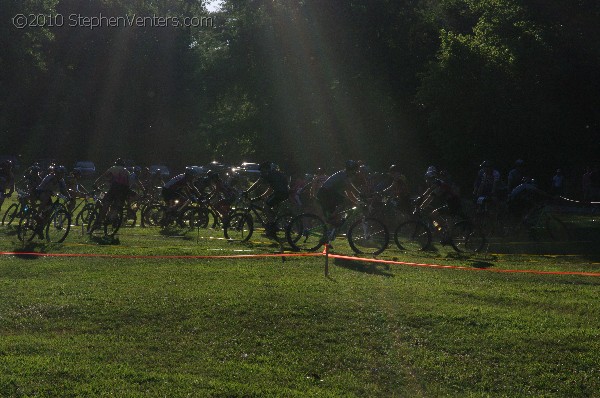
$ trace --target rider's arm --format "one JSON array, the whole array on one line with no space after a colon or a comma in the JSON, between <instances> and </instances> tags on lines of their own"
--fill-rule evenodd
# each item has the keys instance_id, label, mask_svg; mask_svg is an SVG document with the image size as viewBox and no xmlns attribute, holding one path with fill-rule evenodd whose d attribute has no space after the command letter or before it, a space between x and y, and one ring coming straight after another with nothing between
<instances>
[{"instance_id":1,"label":"rider's arm","mask_svg":"<svg viewBox=\"0 0 600 398\"><path fill-rule=\"evenodd\" d=\"M95 187L97 187L102 180L107 179L109 175L109 171L108 170L106 171L96 179L93 185Z\"/></svg>"},{"instance_id":2,"label":"rider's arm","mask_svg":"<svg viewBox=\"0 0 600 398\"><path fill-rule=\"evenodd\" d=\"M58 182L59 189L61 194L64 195L69 201L71 198L71 196L67 187L65 181L62 177Z\"/></svg>"}]
</instances>

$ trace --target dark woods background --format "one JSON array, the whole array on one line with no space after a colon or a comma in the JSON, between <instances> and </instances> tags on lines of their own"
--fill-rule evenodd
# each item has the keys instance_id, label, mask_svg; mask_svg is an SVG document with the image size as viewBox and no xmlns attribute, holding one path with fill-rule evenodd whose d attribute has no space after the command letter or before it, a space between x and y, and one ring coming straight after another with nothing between
<instances>
[{"instance_id":1,"label":"dark woods background","mask_svg":"<svg viewBox=\"0 0 600 398\"><path fill-rule=\"evenodd\" d=\"M24 162L51 157L66 163L89 159L103 165L121 155L143 165L162 162L178 167L188 164L201 164L216 159L232 163L272 159L290 171L310 171L318 166L335 169L347 158L363 159L377 169L400 163L412 177L420 178L428 163L444 167L458 178L470 182L480 161L490 159L505 172L518 157L526 160L531 174L546 179L559 167L577 178L598 159L600 135L600 3L594 0L377 0L228 0L219 12L211 14L212 27L30 27L16 30L11 20L15 14L63 14L79 14L93 16L157 15L162 16L208 16L200 0L1 0L0 5L0 154L21 155Z\"/></svg>"}]
</instances>

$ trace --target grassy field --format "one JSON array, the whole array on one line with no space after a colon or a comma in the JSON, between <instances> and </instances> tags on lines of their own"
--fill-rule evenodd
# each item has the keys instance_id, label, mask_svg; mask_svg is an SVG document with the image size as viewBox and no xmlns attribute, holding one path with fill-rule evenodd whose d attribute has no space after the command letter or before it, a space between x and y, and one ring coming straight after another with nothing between
<instances>
[{"instance_id":1,"label":"grassy field","mask_svg":"<svg viewBox=\"0 0 600 398\"><path fill-rule=\"evenodd\" d=\"M594 254L545 255L488 253L464 258L442 249L412 257L391 248L380 258L414 262L464 266L482 272L397 265L381 265L331 258L329 278L324 276L324 257L213 259L91 258L66 258L0 255L0 397L25 396L198 396L349 397L526 396L587 397L600 395L600 277L496 273L489 270L577 271L600 273L600 257ZM35 244L25 250L52 253L79 253L125 255L202 255L274 253L278 248L257 234L250 244L231 244L223 240L219 231L169 231L169 236L157 229L124 229L116 242L88 239L75 228L62 245ZM6 251L23 250L11 228L1 230L0 249ZM336 253L351 253L341 239L336 244Z\"/></svg>"}]
</instances>

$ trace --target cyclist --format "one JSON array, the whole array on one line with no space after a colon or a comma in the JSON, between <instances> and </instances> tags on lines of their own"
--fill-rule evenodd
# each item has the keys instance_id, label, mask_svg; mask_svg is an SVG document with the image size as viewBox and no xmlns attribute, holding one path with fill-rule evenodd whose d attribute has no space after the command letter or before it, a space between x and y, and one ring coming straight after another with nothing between
<instances>
[{"instance_id":1,"label":"cyclist","mask_svg":"<svg viewBox=\"0 0 600 398\"><path fill-rule=\"evenodd\" d=\"M477 207L477 213L483 213L489 210L490 204L493 210L498 204L498 195L501 188L500 177L500 173L494 169L492 163L487 160L481 163L479 171L474 184L473 194Z\"/></svg>"},{"instance_id":2,"label":"cyclist","mask_svg":"<svg viewBox=\"0 0 600 398\"><path fill-rule=\"evenodd\" d=\"M267 189L257 197L263 197L267 196L265 200L265 214L268 220L265 226L265 235L272 238L275 234L275 216L278 205L288 199L290 189L288 176L279 170L276 164L269 161L259 163L260 178L247 189L243 193L244 196L249 197L252 192L257 192L267 186Z\"/></svg>"},{"instance_id":3,"label":"cyclist","mask_svg":"<svg viewBox=\"0 0 600 398\"><path fill-rule=\"evenodd\" d=\"M163 199L167 205L167 212L169 213L177 211L177 209L187 204L192 197L200 197L201 195L194 183L198 176L196 170L192 167L186 167L183 173L176 176L171 179L166 183L164 185L162 189L162 195ZM184 199L184 201L180 203L180 199Z\"/></svg>"},{"instance_id":4,"label":"cyclist","mask_svg":"<svg viewBox=\"0 0 600 398\"><path fill-rule=\"evenodd\" d=\"M73 170L69 175L65 177L65 181L67 189L71 198L67 205L68 212L72 212L76 204L76 198L85 198L89 193L79 182L82 177L82 174L80 170Z\"/></svg>"},{"instance_id":5,"label":"cyclist","mask_svg":"<svg viewBox=\"0 0 600 398\"><path fill-rule=\"evenodd\" d=\"M8 160L4 160L0 165L0 208L1 208L6 197L10 197L14 191L15 181L14 183L15 178L14 177L12 161Z\"/></svg>"},{"instance_id":6,"label":"cyclist","mask_svg":"<svg viewBox=\"0 0 600 398\"><path fill-rule=\"evenodd\" d=\"M328 223L335 226L339 226L342 221L341 217L336 217L335 214L338 207L344 203L347 199L355 203L360 195L360 191L356 186L358 176L360 172L360 164L353 160L348 160L345 165L345 169L339 171L330 176L322 185L317 192L317 199L321 207L323 213Z\"/></svg>"},{"instance_id":7,"label":"cyclist","mask_svg":"<svg viewBox=\"0 0 600 398\"><path fill-rule=\"evenodd\" d=\"M318 167L316 170L314 175L313 175L310 187L310 197L312 198L316 198L317 193L319 189L328 178L328 175L324 172L322 168Z\"/></svg>"},{"instance_id":8,"label":"cyclist","mask_svg":"<svg viewBox=\"0 0 600 398\"><path fill-rule=\"evenodd\" d=\"M38 221L38 229L35 231L41 239L44 239L43 230L47 215L48 217L47 211L52 205L52 195L59 192L64 195L67 201L71 201L71 197L67 188L65 180L66 168L61 165L52 167L52 172L47 174L35 190L35 198L40 202L39 206Z\"/></svg>"},{"instance_id":9,"label":"cyclist","mask_svg":"<svg viewBox=\"0 0 600 398\"><path fill-rule=\"evenodd\" d=\"M234 202L236 193L234 189L227 184L220 176L218 172L209 170L206 174L205 180L211 190L208 198L212 201L213 206L222 216L225 221L231 209L231 204Z\"/></svg>"},{"instance_id":10,"label":"cyclist","mask_svg":"<svg viewBox=\"0 0 600 398\"><path fill-rule=\"evenodd\" d=\"M542 190L538 188L535 180L525 177L520 185L514 188L509 195L508 200L508 209L511 216L517 219L521 219L532 209L550 199L552 197Z\"/></svg>"},{"instance_id":11,"label":"cyclist","mask_svg":"<svg viewBox=\"0 0 600 398\"><path fill-rule=\"evenodd\" d=\"M515 161L514 168L509 171L507 179L507 188L509 195L515 187L521 184L524 176L524 162L521 158Z\"/></svg>"},{"instance_id":12,"label":"cyclist","mask_svg":"<svg viewBox=\"0 0 600 398\"><path fill-rule=\"evenodd\" d=\"M411 204L410 193L407 180L405 176L401 171L399 165L391 165L388 171L388 176L390 177L391 181L387 187L383 188L380 192L389 195L392 203L394 207L404 212L407 212L411 210Z\"/></svg>"},{"instance_id":13,"label":"cyclist","mask_svg":"<svg viewBox=\"0 0 600 398\"><path fill-rule=\"evenodd\" d=\"M104 218L110 206L115 205L122 212L123 207L129 193L129 181L130 173L125 167L125 161L120 158L115 160L114 165L105 171L102 175L98 177L94 183L94 187L97 187L103 180L109 180L110 186L104 198L100 212L94 223L98 225ZM91 230L95 230L94 226Z\"/></svg>"},{"instance_id":14,"label":"cyclist","mask_svg":"<svg viewBox=\"0 0 600 398\"><path fill-rule=\"evenodd\" d=\"M27 192L32 199L35 195L35 191L42 179L40 174L41 168L38 163L34 163L33 165L26 169L24 175L24 179L26 183L27 189L26 187Z\"/></svg>"},{"instance_id":15,"label":"cyclist","mask_svg":"<svg viewBox=\"0 0 600 398\"><path fill-rule=\"evenodd\" d=\"M460 195L454 185L443 179L440 174L434 166L430 166L425 175L427 187L426 191L417 199L417 203L422 210L431 204L435 199L438 203L438 207L432 211L432 214L444 213L454 217L466 218L462 206Z\"/></svg>"}]
</instances>

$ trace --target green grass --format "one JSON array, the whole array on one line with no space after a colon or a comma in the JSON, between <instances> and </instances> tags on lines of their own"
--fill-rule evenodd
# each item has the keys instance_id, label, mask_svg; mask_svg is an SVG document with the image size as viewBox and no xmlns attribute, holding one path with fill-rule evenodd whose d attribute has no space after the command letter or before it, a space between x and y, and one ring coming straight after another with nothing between
<instances>
[{"instance_id":1,"label":"green grass","mask_svg":"<svg viewBox=\"0 0 600 398\"><path fill-rule=\"evenodd\" d=\"M0 396L182 396L331 397L532 396L580 397L600 396L600 278L589 277L478 272L393 265L387 267L358 261L330 260L330 277L324 277L324 258L201 259L42 258L25 256L0 256ZM163 236L158 229L125 229L117 242L92 241L73 232L63 245L36 244L26 249L47 252L152 255L200 255L272 253L279 249L257 235L249 245L231 244L219 239L219 231L183 234L176 238ZM556 255L485 254L470 258L457 256L443 247L437 251L410 256L390 248L381 258L493 269L600 272L599 259L591 255ZM23 248L10 229L2 229L0 250L9 251ZM341 239L335 241L336 252L351 253Z\"/></svg>"}]
</instances>

